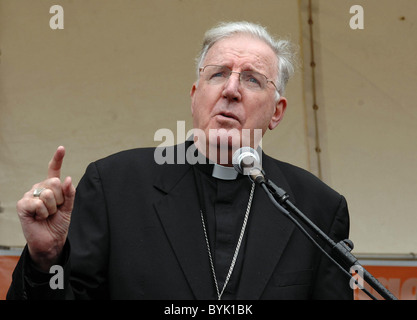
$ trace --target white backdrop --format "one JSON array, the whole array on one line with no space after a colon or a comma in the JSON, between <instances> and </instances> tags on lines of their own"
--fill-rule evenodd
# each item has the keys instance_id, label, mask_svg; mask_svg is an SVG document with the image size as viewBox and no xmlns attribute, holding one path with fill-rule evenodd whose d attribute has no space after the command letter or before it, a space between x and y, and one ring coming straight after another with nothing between
<instances>
[{"instance_id":1,"label":"white backdrop","mask_svg":"<svg viewBox=\"0 0 417 320\"><path fill-rule=\"evenodd\" d=\"M186 121L187 131L191 126L189 91L195 78L194 63L205 30L222 20L248 20L266 25L272 33L292 39L300 48L301 67L290 82L287 91L289 106L283 122L262 141L267 154L300 166L317 174L320 165L322 179L347 197L351 214L351 236L357 253L405 253L416 252L417 163L416 94L417 63L414 57L417 47L417 3L413 0L331 0L312 0L312 26L308 22L310 1L274 0L253 1L243 0L170 0L138 1L84 0L65 1L0 0L0 207L0 246L23 247L24 241L15 211L16 202L32 185L45 177L47 163L58 145L66 145L67 151L63 174L72 176L76 184L89 162L123 149L156 145L154 134L159 128L169 128L175 132L178 121ZM49 8L56 3L64 8L64 30L52 30L49 26ZM364 10L364 30L351 30L349 23L353 15L349 11L352 5L361 5ZM313 31L313 47L315 55L315 91L312 84L310 25ZM314 119L312 99L315 93L318 108ZM315 148L318 139L321 151L318 158Z\"/></svg>"}]
</instances>

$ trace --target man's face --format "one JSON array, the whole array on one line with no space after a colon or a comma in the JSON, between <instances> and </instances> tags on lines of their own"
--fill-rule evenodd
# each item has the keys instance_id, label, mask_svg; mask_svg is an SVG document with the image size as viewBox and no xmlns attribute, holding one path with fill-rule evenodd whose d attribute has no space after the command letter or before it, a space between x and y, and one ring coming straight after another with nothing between
<instances>
[{"instance_id":1,"label":"man's face","mask_svg":"<svg viewBox=\"0 0 417 320\"><path fill-rule=\"evenodd\" d=\"M241 85L238 74L232 73L229 79L222 84L213 84L206 80L204 76L200 76L198 84L194 84L191 91L191 107L194 128L199 129L205 134L207 148L219 148L219 143L223 141L223 147L226 142L230 150L232 141L234 149L242 147L242 132L248 132L242 129L251 129L250 147L256 148L261 138L268 128L272 130L276 127L282 118L286 107L286 98L280 97L277 101L275 87L270 83L262 90L251 90ZM238 35L223 39L217 42L210 48L202 66L211 65L217 65L226 66L235 72L249 71L255 71L264 75L275 82L277 69L277 59L271 48L263 41L247 35ZM217 136L210 135L210 129L227 129L217 132L221 134ZM256 129L261 132L257 140L253 133ZM225 141L221 138L226 134ZM194 134L198 137L198 131ZM236 141L240 141L236 147Z\"/></svg>"}]
</instances>

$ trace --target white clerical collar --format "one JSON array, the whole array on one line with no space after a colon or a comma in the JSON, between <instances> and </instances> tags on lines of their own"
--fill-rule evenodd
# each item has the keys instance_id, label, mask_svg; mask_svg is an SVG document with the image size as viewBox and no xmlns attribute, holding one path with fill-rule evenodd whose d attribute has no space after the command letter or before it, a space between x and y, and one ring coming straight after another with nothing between
<instances>
[{"instance_id":1,"label":"white clerical collar","mask_svg":"<svg viewBox=\"0 0 417 320\"><path fill-rule=\"evenodd\" d=\"M233 168L235 167L229 167L218 165L219 164L214 164L212 175L215 179L216 178L224 180L235 180L237 177L238 176L238 172Z\"/></svg>"}]
</instances>

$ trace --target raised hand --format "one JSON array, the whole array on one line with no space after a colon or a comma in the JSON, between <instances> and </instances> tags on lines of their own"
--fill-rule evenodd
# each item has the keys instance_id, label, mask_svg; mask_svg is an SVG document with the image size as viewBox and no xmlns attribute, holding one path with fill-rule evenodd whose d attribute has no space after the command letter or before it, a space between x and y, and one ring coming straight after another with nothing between
<instances>
[{"instance_id":1,"label":"raised hand","mask_svg":"<svg viewBox=\"0 0 417 320\"><path fill-rule=\"evenodd\" d=\"M34 185L30 191L26 192L22 199L17 202L17 211L27 243L30 255L32 259L39 268L45 271L49 271L50 266L56 263L65 243L68 232L75 195L75 190L70 177L65 178L63 182L60 181L62 162L65 155L65 148L60 146L56 151L48 166L48 170L47 179Z\"/></svg>"}]
</instances>

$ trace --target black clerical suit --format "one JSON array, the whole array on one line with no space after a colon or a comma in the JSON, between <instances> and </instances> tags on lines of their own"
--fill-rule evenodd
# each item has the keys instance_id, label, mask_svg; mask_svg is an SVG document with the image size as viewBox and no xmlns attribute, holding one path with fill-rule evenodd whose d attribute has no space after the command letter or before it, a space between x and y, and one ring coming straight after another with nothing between
<instances>
[{"instance_id":1,"label":"black clerical suit","mask_svg":"<svg viewBox=\"0 0 417 320\"><path fill-rule=\"evenodd\" d=\"M30 259L25 249L13 275L13 282L8 294L9 299L55 298L78 299L217 299L200 212L202 209L207 226L207 234L219 285L224 282L243 221L252 182L245 176L240 176L234 181L222 181L210 176L213 165L168 164L160 165L154 162L154 148L147 148L121 152L90 164L78 186L68 239L61 260L64 267L65 283L64 289L50 290L48 280L50 275L40 273L31 266ZM338 269L280 212L272 205L263 190L256 186L246 229L235 268L222 298L229 299L349 299L353 297L348 278ZM288 193L292 202L320 228L336 242L348 238L349 220L346 200L307 171L262 155L262 165L269 178Z\"/></svg>"}]
</instances>

